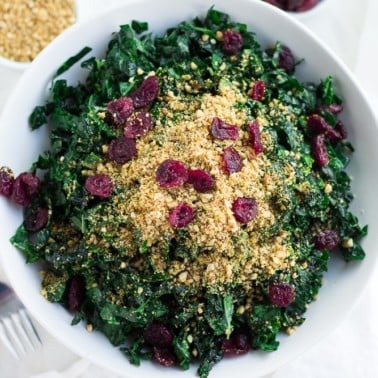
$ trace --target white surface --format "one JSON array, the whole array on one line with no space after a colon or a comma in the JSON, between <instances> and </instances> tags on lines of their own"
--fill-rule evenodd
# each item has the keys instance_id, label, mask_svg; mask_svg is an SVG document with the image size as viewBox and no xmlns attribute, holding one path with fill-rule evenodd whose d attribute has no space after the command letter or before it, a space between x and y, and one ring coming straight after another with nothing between
<instances>
[{"instance_id":1,"label":"white surface","mask_svg":"<svg viewBox=\"0 0 378 378\"><path fill-rule=\"evenodd\" d=\"M377 301L375 293L376 282L372 282L354 309L340 327L333 333L291 364L285 366L273 374L273 378L294 377L328 378L355 377L376 377L378 373L378 368L376 356L378 351L378 329L375 321L377 314ZM360 76L373 101L378 83L374 75L373 66L376 60L372 46L376 43L377 27L374 20L378 14L378 8L376 0L360 0L356 6L356 0L328 0L327 11L305 21L308 26L334 49L350 68ZM81 361L68 371L66 370L78 357L61 345L44 329L39 328L45 345L44 348L31 355L19 365L0 347L0 378L22 378L54 369L58 371L65 371L65 377L69 378L80 377L111 377L111 374L88 364L87 361ZM2 84L0 91L0 102L7 97L12 86L18 79L18 75L7 72L0 72L0 77ZM91 7L84 8L89 5L89 0L82 1L84 15L87 8L91 14L105 7L101 1L90 1ZM62 375L51 373L42 376L48 378ZM108 0L107 4L122 3L122 1ZM347 290L343 295L351 295Z\"/></svg>"}]
</instances>

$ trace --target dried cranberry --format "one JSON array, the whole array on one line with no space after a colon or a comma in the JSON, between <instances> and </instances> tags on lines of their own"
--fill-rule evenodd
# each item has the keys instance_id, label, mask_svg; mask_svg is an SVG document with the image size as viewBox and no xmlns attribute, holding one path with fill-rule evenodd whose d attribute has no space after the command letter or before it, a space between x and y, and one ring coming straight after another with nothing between
<instances>
[{"instance_id":1,"label":"dried cranberry","mask_svg":"<svg viewBox=\"0 0 378 378\"><path fill-rule=\"evenodd\" d=\"M308 10L312 8L316 5L317 5L320 0L303 0L301 5L299 5L295 11L299 12L303 12Z\"/></svg>"},{"instance_id":2,"label":"dried cranberry","mask_svg":"<svg viewBox=\"0 0 378 378\"><path fill-rule=\"evenodd\" d=\"M333 141L338 141L342 139L340 133L335 129L331 127L330 127L328 131L326 132L325 136L328 140Z\"/></svg>"},{"instance_id":3,"label":"dried cranberry","mask_svg":"<svg viewBox=\"0 0 378 378\"><path fill-rule=\"evenodd\" d=\"M324 230L315 236L314 241L315 248L319 250L332 250L336 248L340 241L340 238L338 232L334 230Z\"/></svg>"},{"instance_id":4,"label":"dried cranberry","mask_svg":"<svg viewBox=\"0 0 378 378\"><path fill-rule=\"evenodd\" d=\"M229 174L235 173L240 171L242 167L243 163L243 161L241 157L235 148L231 146L227 147L223 150L223 162L222 166L224 171Z\"/></svg>"},{"instance_id":5,"label":"dried cranberry","mask_svg":"<svg viewBox=\"0 0 378 378\"><path fill-rule=\"evenodd\" d=\"M337 131L340 136L340 139L346 139L347 137L347 132L346 128L344 124L340 119L336 124L335 126L335 130Z\"/></svg>"},{"instance_id":6,"label":"dried cranberry","mask_svg":"<svg viewBox=\"0 0 378 378\"><path fill-rule=\"evenodd\" d=\"M248 223L256 217L258 209L258 206L256 200L252 198L244 197L239 197L233 202L232 209L236 220L241 223L244 224Z\"/></svg>"},{"instance_id":7,"label":"dried cranberry","mask_svg":"<svg viewBox=\"0 0 378 378\"><path fill-rule=\"evenodd\" d=\"M97 196L103 199L107 198L112 194L114 187L112 180L108 175L102 174L98 174L87 177L87 178L85 182L85 189L91 194L95 196Z\"/></svg>"},{"instance_id":8,"label":"dried cranberry","mask_svg":"<svg viewBox=\"0 0 378 378\"><path fill-rule=\"evenodd\" d=\"M152 356L153 359L160 364L164 366L169 367L175 364L176 360L175 356L170 348L162 347L153 347Z\"/></svg>"},{"instance_id":9,"label":"dried cranberry","mask_svg":"<svg viewBox=\"0 0 378 378\"><path fill-rule=\"evenodd\" d=\"M277 7L281 9L283 9L283 5L282 2L284 1L280 0L264 0L268 3Z\"/></svg>"},{"instance_id":10,"label":"dried cranberry","mask_svg":"<svg viewBox=\"0 0 378 378\"><path fill-rule=\"evenodd\" d=\"M150 76L144 80L141 84L131 95L132 100L135 108L139 108L147 106L151 104L156 98L158 94L159 90L159 82L157 76Z\"/></svg>"},{"instance_id":11,"label":"dried cranberry","mask_svg":"<svg viewBox=\"0 0 378 378\"><path fill-rule=\"evenodd\" d=\"M233 55L239 53L243 45L243 39L240 33L234 30L229 29L223 32L222 49L223 52L229 55Z\"/></svg>"},{"instance_id":12,"label":"dried cranberry","mask_svg":"<svg viewBox=\"0 0 378 378\"><path fill-rule=\"evenodd\" d=\"M6 197L10 197L11 196L13 184L15 179L13 173L9 168L5 167L1 167L0 170L0 194Z\"/></svg>"},{"instance_id":13,"label":"dried cranberry","mask_svg":"<svg viewBox=\"0 0 378 378\"><path fill-rule=\"evenodd\" d=\"M226 356L234 356L241 355L247 353L250 349L250 339L248 335L243 333L238 332L234 332L231 336L230 339L224 339L221 346L223 353Z\"/></svg>"},{"instance_id":14,"label":"dried cranberry","mask_svg":"<svg viewBox=\"0 0 378 378\"><path fill-rule=\"evenodd\" d=\"M286 46L282 46L280 52L279 51L278 67L283 69L286 73L290 74L294 73L295 65L295 59L293 54L290 48Z\"/></svg>"},{"instance_id":15,"label":"dried cranberry","mask_svg":"<svg viewBox=\"0 0 378 378\"><path fill-rule=\"evenodd\" d=\"M173 334L171 330L165 325L161 323L156 322L151 324L150 326L145 329L143 336L146 343L152 346L163 347L168 347L172 345L173 339Z\"/></svg>"},{"instance_id":16,"label":"dried cranberry","mask_svg":"<svg viewBox=\"0 0 378 378\"><path fill-rule=\"evenodd\" d=\"M316 135L323 134L328 139L332 141L340 140L342 138L341 137L338 131L330 126L323 117L317 114L312 114L314 115L309 116L307 120L307 125L309 129L310 132Z\"/></svg>"},{"instance_id":17,"label":"dried cranberry","mask_svg":"<svg viewBox=\"0 0 378 378\"><path fill-rule=\"evenodd\" d=\"M168 159L161 163L156 172L156 179L160 186L168 188L183 185L188 179L188 170L182 162L175 160Z\"/></svg>"},{"instance_id":18,"label":"dried cranberry","mask_svg":"<svg viewBox=\"0 0 378 378\"><path fill-rule=\"evenodd\" d=\"M261 140L261 136L259 126L259 124L257 120L255 120L248 123L248 129L249 127L251 145L256 155L260 154L264 151L264 147L262 144Z\"/></svg>"},{"instance_id":19,"label":"dried cranberry","mask_svg":"<svg viewBox=\"0 0 378 378\"><path fill-rule=\"evenodd\" d=\"M127 97L122 97L111 101L107 105L106 112L107 116L111 119L114 124L118 126L124 124L127 119L134 111L134 107L132 99Z\"/></svg>"},{"instance_id":20,"label":"dried cranberry","mask_svg":"<svg viewBox=\"0 0 378 378\"><path fill-rule=\"evenodd\" d=\"M237 126L228 124L217 117L214 117L211 124L211 133L212 137L216 139L227 140L236 140L238 137L238 130Z\"/></svg>"},{"instance_id":21,"label":"dried cranberry","mask_svg":"<svg viewBox=\"0 0 378 378\"><path fill-rule=\"evenodd\" d=\"M264 97L265 91L265 85L263 81L261 80L259 80L255 82L252 89L251 98L254 100L258 101L262 101Z\"/></svg>"},{"instance_id":22,"label":"dried cranberry","mask_svg":"<svg viewBox=\"0 0 378 378\"><path fill-rule=\"evenodd\" d=\"M27 206L31 203L33 198L35 197L39 190L41 184L39 178L32 173L24 172L17 176L13 184L12 188L11 199L16 203L22 206Z\"/></svg>"},{"instance_id":23,"label":"dried cranberry","mask_svg":"<svg viewBox=\"0 0 378 378\"><path fill-rule=\"evenodd\" d=\"M311 142L312 154L314 158L316 163L319 167L323 167L327 165L328 165L329 160L327 148L325 142L325 136L322 134L314 137Z\"/></svg>"},{"instance_id":24,"label":"dried cranberry","mask_svg":"<svg viewBox=\"0 0 378 378\"><path fill-rule=\"evenodd\" d=\"M212 190L215 184L215 180L210 174L205 171L201 169L196 169L198 170L188 170L188 183L192 184L194 188L197 192L203 193Z\"/></svg>"},{"instance_id":25,"label":"dried cranberry","mask_svg":"<svg viewBox=\"0 0 378 378\"><path fill-rule=\"evenodd\" d=\"M309 129L310 132L316 135L323 134L328 130L330 126L326 121L324 118L317 114L312 114L314 115L310 115L307 119L307 125Z\"/></svg>"},{"instance_id":26,"label":"dried cranberry","mask_svg":"<svg viewBox=\"0 0 378 378\"><path fill-rule=\"evenodd\" d=\"M175 207L171 212L169 215L169 222L172 227L178 228L182 228L186 226L193 220L195 216L195 212L192 207L185 203L181 203Z\"/></svg>"},{"instance_id":27,"label":"dried cranberry","mask_svg":"<svg viewBox=\"0 0 378 378\"><path fill-rule=\"evenodd\" d=\"M284 10L288 11L297 12L301 12L306 11L314 7L321 0L264 0L267 2Z\"/></svg>"},{"instance_id":28,"label":"dried cranberry","mask_svg":"<svg viewBox=\"0 0 378 378\"><path fill-rule=\"evenodd\" d=\"M291 11L295 11L298 7L302 5L302 3L306 0L285 0L285 10Z\"/></svg>"},{"instance_id":29,"label":"dried cranberry","mask_svg":"<svg viewBox=\"0 0 378 378\"><path fill-rule=\"evenodd\" d=\"M268 290L269 299L274 306L281 307L286 307L290 305L294 301L295 297L295 291L293 287L289 284L285 282L274 282L269 285Z\"/></svg>"},{"instance_id":30,"label":"dried cranberry","mask_svg":"<svg viewBox=\"0 0 378 378\"><path fill-rule=\"evenodd\" d=\"M152 128L153 122L151 114L146 112L138 112L128 120L124 128L124 138L135 138L143 135L149 131Z\"/></svg>"},{"instance_id":31,"label":"dried cranberry","mask_svg":"<svg viewBox=\"0 0 378 378\"><path fill-rule=\"evenodd\" d=\"M27 208L25 212L24 221L24 226L27 231L32 232L36 232L40 230L44 227L45 227L48 222L48 209L43 207L39 207L35 209L31 209Z\"/></svg>"},{"instance_id":32,"label":"dried cranberry","mask_svg":"<svg viewBox=\"0 0 378 378\"><path fill-rule=\"evenodd\" d=\"M338 104L334 103L335 104L327 105L326 105L320 108L326 110L336 115L342 112L343 110L343 106L342 104Z\"/></svg>"},{"instance_id":33,"label":"dried cranberry","mask_svg":"<svg viewBox=\"0 0 378 378\"><path fill-rule=\"evenodd\" d=\"M70 312L74 313L80 310L81 305L84 301L86 294L86 287L84 277L77 275L71 278L68 285L67 301L67 305Z\"/></svg>"},{"instance_id":34,"label":"dried cranberry","mask_svg":"<svg viewBox=\"0 0 378 378\"><path fill-rule=\"evenodd\" d=\"M131 160L136 154L136 144L135 140L130 138L120 137L111 141L109 145L108 152L109 159L119 164L123 164Z\"/></svg>"}]
</instances>

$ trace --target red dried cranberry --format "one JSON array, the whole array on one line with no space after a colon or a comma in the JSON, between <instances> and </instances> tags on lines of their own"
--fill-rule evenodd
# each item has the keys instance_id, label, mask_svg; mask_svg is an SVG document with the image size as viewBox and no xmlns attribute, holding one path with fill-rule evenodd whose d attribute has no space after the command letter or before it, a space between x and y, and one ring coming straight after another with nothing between
<instances>
[{"instance_id":1,"label":"red dried cranberry","mask_svg":"<svg viewBox=\"0 0 378 378\"><path fill-rule=\"evenodd\" d=\"M235 356L245 354L250 350L250 339L248 335L243 333L238 332L234 332L231 336L230 339L224 339L221 346L223 353L226 356Z\"/></svg>"},{"instance_id":2,"label":"red dried cranberry","mask_svg":"<svg viewBox=\"0 0 378 378\"><path fill-rule=\"evenodd\" d=\"M284 10L288 11L297 12L301 12L306 11L314 7L321 0L264 0L267 2Z\"/></svg>"},{"instance_id":3,"label":"red dried cranberry","mask_svg":"<svg viewBox=\"0 0 378 378\"><path fill-rule=\"evenodd\" d=\"M145 134L152 128L153 122L151 114L146 112L138 112L128 120L124 128L124 138L135 138L141 136Z\"/></svg>"},{"instance_id":4,"label":"red dried cranberry","mask_svg":"<svg viewBox=\"0 0 378 378\"><path fill-rule=\"evenodd\" d=\"M136 144L135 140L130 138L120 137L111 141L109 145L108 152L109 159L119 164L123 164L131 160L136 154Z\"/></svg>"},{"instance_id":5,"label":"red dried cranberry","mask_svg":"<svg viewBox=\"0 0 378 378\"><path fill-rule=\"evenodd\" d=\"M278 67L283 69L286 73L290 74L294 73L295 65L295 59L293 54L290 48L286 46L282 46L279 55Z\"/></svg>"},{"instance_id":6,"label":"red dried cranberry","mask_svg":"<svg viewBox=\"0 0 378 378\"><path fill-rule=\"evenodd\" d=\"M160 186L168 188L183 185L188 179L188 170L182 162L175 160L168 159L161 163L156 172L156 179Z\"/></svg>"},{"instance_id":7,"label":"red dried cranberry","mask_svg":"<svg viewBox=\"0 0 378 378\"><path fill-rule=\"evenodd\" d=\"M336 124L335 126L335 130L337 131L340 136L340 139L346 139L347 137L347 132L346 128L344 124L340 119Z\"/></svg>"},{"instance_id":8,"label":"red dried cranberry","mask_svg":"<svg viewBox=\"0 0 378 378\"><path fill-rule=\"evenodd\" d=\"M156 98L158 94L159 90L159 82L157 76L150 76L144 80L141 84L131 95L132 100L135 108L139 108L147 106L151 104Z\"/></svg>"},{"instance_id":9,"label":"red dried cranberry","mask_svg":"<svg viewBox=\"0 0 378 378\"><path fill-rule=\"evenodd\" d=\"M155 361L164 366L169 367L175 364L176 360L175 356L170 348L162 347L153 347L152 356Z\"/></svg>"},{"instance_id":10,"label":"red dried cranberry","mask_svg":"<svg viewBox=\"0 0 378 378\"><path fill-rule=\"evenodd\" d=\"M108 175L102 174L98 174L87 177L87 178L85 182L85 189L91 194L95 196L97 196L103 199L107 198L112 194L114 187L112 180Z\"/></svg>"},{"instance_id":11,"label":"red dried cranberry","mask_svg":"<svg viewBox=\"0 0 378 378\"><path fill-rule=\"evenodd\" d=\"M295 11L298 7L302 5L302 3L306 0L285 0L285 10L291 11Z\"/></svg>"},{"instance_id":12,"label":"red dried cranberry","mask_svg":"<svg viewBox=\"0 0 378 378\"><path fill-rule=\"evenodd\" d=\"M238 197L233 203L232 208L234 215L235 219L240 223L245 224L249 222L255 218L257 214L258 208L258 206L256 200L252 198L244 197Z\"/></svg>"},{"instance_id":13,"label":"red dried cranberry","mask_svg":"<svg viewBox=\"0 0 378 378\"><path fill-rule=\"evenodd\" d=\"M315 236L314 241L315 248L319 250L331 250L335 249L338 245L340 241L340 238L338 232L334 230L324 230Z\"/></svg>"},{"instance_id":14,"label":"red dried cranberry","mask_svg":"<svg viewBox=\"0 0 378 378\"><path fill-rule=\"evenodd\" d=\"M13 184L15 180L14 177L13 173L9 168L5 167L1 167L0 170L0 194L6 197L10 197L11 196Z\"/></svg>"},{"instance_id":15,"label":"red dried cranberry","mask_svg":"<svg viewBox=\"0 0 378 378\"><path fill-rule=\"evenodd\" d=\"M13 184L12 188L11 199L16 203L22 206L27 206L31 203L33 198L35 197L39 190L41 184L39 178L32 173L24 172L17 176Z\"/></svg>"},{"instance_id":16,"label":"red dried cranberry","mask_svg":"<svg viewBox=\"0 0 378 378\"><path fill-rule=\"evenodd\" d=\"M303 12L311 9L316 5L317 5L320 0L303 0L301 5L297 7L296 11L299 12Z\"/></svg>"},{"instance_id":17,"label":"red dried cranberry","mask_svg":"<svg viewBox=\"0 0 378 378\"><path fill-rule=\"evenodd\" d=\"M227 140L236 140L238 137L238 130L237 126L228 124L217 117L214 117L211 124L211 133L212 137L216 139Z\"/></svg>"},{"instance_id":18,"label":"red dried cranberry","mask_svg":"<svg viewBox=\"0 0 378 378\"><path fill-rule=\"evenodd\" d=\"M290 305L294 301L295 297L295 291L293 287L289 284L284 282L274 282L269 285L268 290L269 299L274 306L281 307L286 307Z\"/></svg>"},{"instance_id":19,"label":"red dried cranberry","mask_svg":"<svg viewBox=\"0 0 378 378\"><path fill-rule=\"evenodd\" d=\"M328 139L332 141L340 140L342 138L341 137L337 130L332 128L326 121L323 117L317 114L312 114L314 115L309 116L307 120L307 124L310 132L316 135L323 134Z\"/></svg>"},{"instance_id":20,"label":"red dried cranberry","mask_svg":"<svg viewBox=\"0 0 378 378\"><path fill-rule=\"evenodd\" d=\"M114 124L118 126L124 124L127 119L134 111L134 107L132 99L127 97L122 97L111 101L107 105L106 112L107 116L111 119Z\"/></svg>"},{"instance_id":21,"label":"red dried cranberry","mask_svg":"<svg viewBox=\"0 0 378 378\"><path fill-rule=\"evenodd\" d=\"M326 121L324 118L317 114L312 114L314 115L310 115L307 119L307 125L309 129L310 132L316 135L323 134L328 130L330 126Z\"/></svg>"},{"instance_id":22,"label":"red dried cranberry","mask_svg":"<svg viewBox=\"0 0 378 378\"><path fill-rule=\"evenodd\" d=\"M231 146L227 147L223 150L223 162L222 167L223 165L223 170L228 174L230 174L238 172L242 169L243 161L241 157L235 148Z\"/></svg>"},{"instance_id":23,"label":"red dried cranberry","mask_svg":"<svg viewBox=\"0 0 378 378\"><path fill-rule=\"evenodd\" d=\"M74 313L80 310L81 305L84 301L86 294L86 287L84 277L77 275L71 278L68 285L67 301L67 305L70 312Z\"/></svg>"},{"instance_id":24,"label":"red dried cranberry","mask_svg":"<svg viewBox=\"0 0 378 378\"><path fill-rule=\"evenodd\" d=\"M196 169L198 170L188 170L188 183L192 184L194 188L197 192L203 193L212 190L215 184L215 180L210 174L205 171L201 169Z\"/></svg>"},{"instance_id":25,"label":"red dried cranberry","mask_svg":"<svg viewBox=\"0 0 378 378\"><path fill-rule=\"evenodd\" d=\"M240 33L234 30L229 29L223 32L222 49L223 52L229 55L234 55L238 53L241 49L243 45L243 39Z\"/></svg>"},{"instance_id":26,"label":"red dried cranberry","mask_svg":"<svg viewBox=\"0 0 378 378\"><path fill-rule=\"evenodd\" d=\"M172 227L178 228L182 228L186 226L193 220L195 216L195 212L192 207L185 203L181 203L175 207L171 212L169 215L169 222Z\"/></svg>"},{"instance_id":27,"label":"red dried cranberry","mask_svg":"<svg viewBox=\"0 0 378 378\"><path fill-rule=\"evenodd\" d=\"M319 167L323 167L327 165L328 165L329 160L327 148L325 142L325 136L322 134L314 137L311 142L312 154L314 158L316 163Z\"/></svg>"},{"instance_id":28,"label":"red dried cranberry","mask_svg":"<svg viewBox=\"0 0 378 378\"><path fill-rule=\"evenodd\" d=\"M328 140L333 141L338 141L342 139L340 133L335 129L331 127L330 127L328 131L326 132L325 136Z\"/></svg>"},{"instance_id":29,"label":"red dried cranberry","mask_svg":"<svg viewBox=\"0 0 378 378\"><path fill-rule=\"evenodd\" d=\"M263 81L261 80L259 80L255 82L252 89L251 98L254 100L258 101L262 101L264 97L265 91L265 85Z\"/></svg>"},{"instance_id":30,"label":"red dried cranberry","mask_svg":"<svg viewBox=\"0 0 378 378\"><path fill-rule=\"evenodd\" d=\"M283 9L283 5L282 2L284 1L280 0L264 0L268 3L277 7L281 9Z\"/></svg>"},{"instance_id":31,"label":"red dried cranberry","mask_svg":"<svg viewBox=\"0 0 378 378\"><path fill-rule=\"evenodd\" d=\"M165 325L161 323L156 322L151 324L150 326L146 328L143 335L145 342L151 346L164 347L168 347L172 345L173 339L173 334L171 330Z\"/></svg>"},{"instance_id":32,"label":"red dried cranberry","mask_svg":"<svg viewBox=\"0 0 378 378\"><path fill-rule=\"evenodd\" d=\"M259 124L257 120L255 120L248 123L248 126L250 134L251 145L256 155L261 154L264 150L264 146L262 145Z\"/></svg>"},{"instance_id":33,"label":"red dried cranberry","mask_svg":"<svg viewBox=\"0 0 378 378\"><path fill-rule=\"evenodd\" d=\"M342 104L338 104L334 103L334 104L322 106L320 109L322 110L323 109L328 111L336 115L342 112L343 110L343 106Z\"/></svg>"},{"instance_id":34,"label":"red dried cranberry","mask_svg":"<svg viewBox=\"0 0 378 378\"><path fill-rule=\"evenodd\" d=\"M48 222L48 208L39 207L35 209L26 209L25 215L24 218L24 223L23 223L26 230L30 232L36 232L40 230L45 227Z\"/></svg>"}]
</instances>

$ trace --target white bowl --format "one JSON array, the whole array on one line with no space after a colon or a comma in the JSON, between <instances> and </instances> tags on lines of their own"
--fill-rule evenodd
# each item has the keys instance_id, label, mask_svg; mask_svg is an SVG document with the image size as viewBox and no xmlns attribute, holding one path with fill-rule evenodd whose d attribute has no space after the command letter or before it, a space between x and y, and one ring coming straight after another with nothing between
<instances>
[{"instance_id":1,"label":"white bowl","mask_svg":"<svg viewBox=\"0 0 378 378\"><path fill-rule=\"evenodd\" d=\"M309 20L323 17L321 16L327 13L328 6L329 7L333 0L320 0L319 3L312 8L306 11L300 12L288 12L291 16L305 23Z\"/></svg>"},{"instance_id":2,"label":"white bowl","mask_svg":"<svg viewBox=\"0 0 378 378\"><path fill-rule=\"evenodd\" d=\"M258 377L269 373L295 357L335 329L351 308L367 284L375 269L377 258L378 233L373 231L378 223L378 203L375 192L378 185L376 170L378 163L378 128L372 111L364 94L347 68L334 54L296 20L262 1L242 0L188 0L184 2L165 0L134 0L88 21L75 25L61 35L40 54L25 73L6 104L0 123L0 165L8 165L17 173L27 170L47 144L47 134L44 128L31 132L27 120L29 114L36 104L43 104L52 75L58 66L85 46L93 46L93 55L103 54L113 31L117 31L119 26L134 19L148 21L152 31L160 33L182 21L204 13L213 5L218 9L229 13L233 19L248 24L264 47L278 39L291 47L296 56L306 58L297 70L298 78L308 81L317 81L329 74L333 76L337 91L345 98L345 109L342 117L349 130L349 137L356 149L349 171L354 178L353 189L356 196L351 209L359 215L362 224L369 224L371 232L362 242L367 254L365 261L347 264L339 259L333 259L318 301L311 304L306 315L307 321L291 336L280 336L281 344L279 350L271 353L253 352L240 358L225 359L216 365L211 373L213 377L245 376ZM160 367L148 362L143 362L141 368L130 365L126 358L100 334L86 332L83 325L71 326L71 315L60 306L46 302L40 294L40 278L37 266L26 265L22 254L12 247L8 240L22 221L22 210L1 197L0 202L1 230L0 249L1 263L13 286L29 310L49 332L75 352L118 374L136 377L187 377L195 375L195 366L184 372ZM76 84L78 79L84 75L84 71L77 64L66 76L70 82Z\"/></svg>"},{"instance_id":3,"label":"white bowl","mask_svg":"<svg viewBox=\"0 0 378 378\"><path fill-rule=\"evenodd\" d=\"M28 61L24 62L13 60L0 55L0 69L16 72L22 72L28 68L31 64L32 63ZM77 22L80 15L80 12L78 12L78 7L77 0L74 0L75 14L75 22Z\"/></svg>"},{"instance_id":4,"label":"white bowl","mask_svg":"<svg viewBox=\"0 0 378 378\"><path fill-rule=\"evenodd\" d=\"M29 62L20 62L5 58L5 57L0 56L0 67L4 67L4 68L13 70L18 71L22 71L29 67L31 63Z\"/></svg>"}]
</instances>

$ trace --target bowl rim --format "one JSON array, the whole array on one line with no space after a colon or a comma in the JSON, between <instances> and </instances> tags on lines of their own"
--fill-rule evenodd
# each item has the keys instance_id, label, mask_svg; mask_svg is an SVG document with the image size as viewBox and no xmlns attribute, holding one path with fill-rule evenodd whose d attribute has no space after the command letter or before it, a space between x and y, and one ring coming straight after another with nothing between
<instances>
[{"instance_id":1,"label":"bowl rim","mask_svg":"<svg viewBox=\"0 0 378 378\"><path fill-rule=\"evenodd\" d=\"M287 22L295 24L297 28L306 34L306 37L314 43L320 46L324 53L329 55L335 63L337 67L342 69L352 84L356 86L359 94L370 111L373 116L374 114L368 98L352 73L349 69L328 46L302 24L288 15L282 15L281 10L271 8L269 12L277 13L278 11L284 19L285 18ZM105 12L83 22L83 24L77 24L68 29L56 38L60 40L70 33L75 33L77 29L84 29L86 25L91 24L97 20L98 21L102 18L126 8L133 4L146 3L148 0L131 0L124 4L118 4L110 8ZM85 351L80 350L78 347L74 346L74 342L62 338L53 327L51 327L47 319L39 319L38 314L34 311L31 312L51 334L79 355L84 355ZM32 65L36 66L40 60L45 60L45 56L54 48L49 46L33 61ZM264 8L268 7L275 8L259 0L239 0L248 3L254 3L255 6ZM293 357L287 358L280 362L278 366L273 364L263 374L268 374L278 367L282 365ZM17 85L17 88L21 88L24 80L34 74L31 69L27 72ZM317 337L306 349L299 351L302 353L318 341L325 335L320 331ZM7 105L11 103L11 98L16 96L17 90L15 90L4 108L3 114L6 114ZM24 293L18 293L26 303L31 303ZM4 270L12 283L15 278L11 277L7 269ZM89 356L92 361L97 362L100 366L102 361L96 361L93 356ZM226 8L225 0L221 2L223 7ZM0 260L5 259L0 252ZM354 306L350 306L346 312L350 311ZM369 281L367 281L363 287L366 288ZM356 298L353 304L357 303L358 298ZM109 368L109 366L102 364L102 366ZM375 267L378 263L376 258ZM55 42L54 45L61 42ZM376 122L374 127L377 127ZM371 279L372 275L368 278ZM1 124L2 116L0 122Z\"/></svg>"},{"instance_id":2,"label":"bowl rim","mask_svg":"<svg viewBox=\"0 0 378 378\"><path fill-rule=\"evenodd\" d=\"M3 67L13 69L18 71L22 71L30 67L31 63L32 62L24 62L16 61L0 56L0 67L3 66Z\"/></svg>"}]
</instances>

